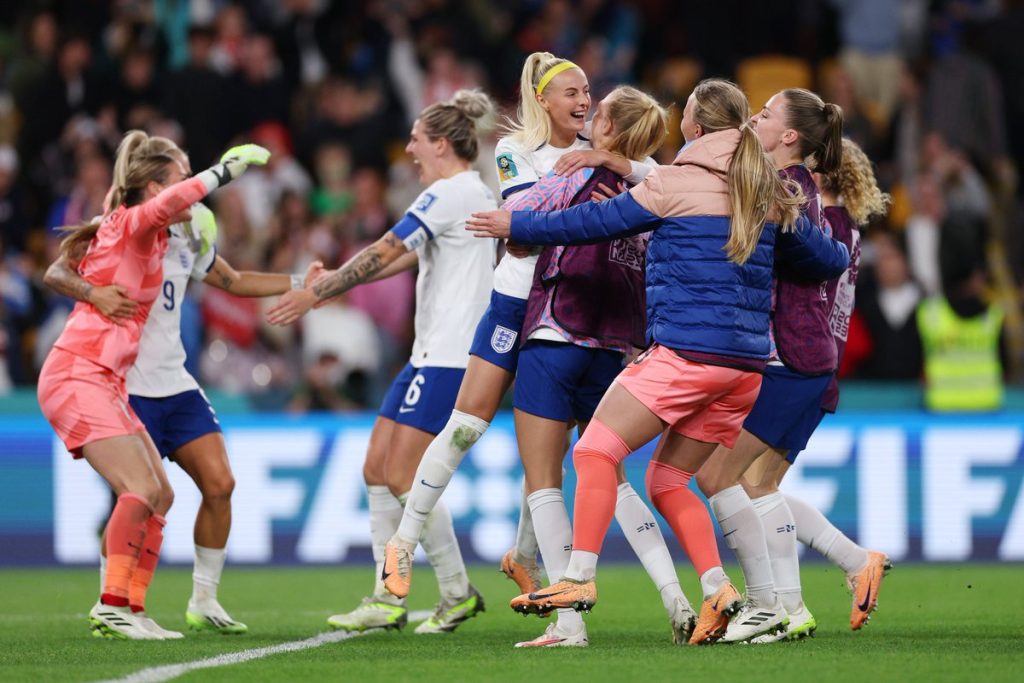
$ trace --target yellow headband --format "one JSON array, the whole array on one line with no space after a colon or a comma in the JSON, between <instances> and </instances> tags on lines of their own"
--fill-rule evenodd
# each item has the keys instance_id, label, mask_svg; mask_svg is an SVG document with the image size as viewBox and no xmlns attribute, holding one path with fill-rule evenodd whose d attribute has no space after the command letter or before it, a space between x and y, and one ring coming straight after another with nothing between
<instances>
[{"instance_id":1,"label":"yellow headband","mask_svg":"<svg viewBox=\"0 0 1024 683\"><path fill-rule=\"evenodd\" d=\"M546 87L554 77L563 72L575 68L579 68L577 65L570 61L566 61L558 64L547 71L541 79L537 86L535 91L537 95L541 94Z\"/></svg>"}]
</instances>

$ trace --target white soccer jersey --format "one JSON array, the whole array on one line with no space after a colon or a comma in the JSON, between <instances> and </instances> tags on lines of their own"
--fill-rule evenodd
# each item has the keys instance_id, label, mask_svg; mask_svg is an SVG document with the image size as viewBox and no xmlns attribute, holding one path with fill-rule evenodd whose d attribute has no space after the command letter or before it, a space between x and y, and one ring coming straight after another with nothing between
<instances>
[{"instance_id":1,"label":"white soccer jersey","mask_svg":"<svg viewBox=\"0 0 1024 683\"><path fill-rule=\"evenodd\" d=\"M407 213L407 217L392 230L410 250L416 249L420 263L416 286L415 339L410 363L415 367L438 367L465 368L468 362L469 350L476 327L488 304L493 281L496 247L495 240L477 238L465 228L465 222L472 212L494 210L498 205L492 193L476 171L465 171L449 178L436 181L420 194Z\"/></svg>"},{"instance_id":2,"label":"white soccer jersey","mask_svg":"<svg viewBox=\"0 0 1024 683\"><path fill-rule=\"evenodd\" d=\"M154 303L143 329L137 358L127 377L128 394L151 398L161 398L200 388L199 384L185 369L186 354L181 337L181 308L189 278L202 281L213 266L216 255L215 245L216 225L212 212L201 203L191 207L192 221L171 226L168 250L163 261L163 282L160 295Z\"/></svg>"},{"instance_id":3,"label":"white soccer jersey","mask_svg":"<svg viewBox=\"0 0 1024 683\"><path fill-rule=\"evenodd\" d=\"M495 152L502 200L508 199L512 195L527 189L551 171L559 158L568 152L591 149L590 141L578 135L572 145L563 149L546 143L532 150L514 140L505 137L498 142ZM533 279L533 275L538 255L521 258L504 256L494 273L494 289L501 294L521 299L528 299Z\"/></svg>"}]
</instances>

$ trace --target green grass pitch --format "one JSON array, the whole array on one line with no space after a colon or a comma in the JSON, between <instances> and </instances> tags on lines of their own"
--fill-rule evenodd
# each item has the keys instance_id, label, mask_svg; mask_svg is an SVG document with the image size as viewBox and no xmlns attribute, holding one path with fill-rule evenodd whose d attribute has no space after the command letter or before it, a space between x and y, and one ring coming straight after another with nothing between
<instances>
[{"instance_id":1,"label":"green grass pitch","mask_svg":"<svg viewBox=\"0 0 1024 683\"><path fill-rule=\"evenodd\" d=\"M591 647L583 649L514 651L512 643L539 635L547 622L514 614L507 606L515 587L492 567L473 566L470 577L486 597L487 611L449 636L416 636L411 631L379 634L182 675L179 681L448 681L556 681L673 681L816 681L973 681L982 682L1020 680L1024 669L1024 584L1021 565L898 565L883 584L879 613L861 633L848 630L849 599L839 570L811 563L804 568L804 595L819 624L817 636L807 641L761 646L678 647L671 644L667 621L656 592L639 566L601 566L599 574L600 603L587 618ZM192 633L180 642L119 642L90 638L85 616L97 594L95 570L0 570L0 681L95 681L126 676L144 669L304 639L326 630L325 617L353 608L370 583L370 569L340 568L251 569L228 567L221 590L221 600L236 618L250 624L250 635L235 637ZM162 568L149 597L149 612L166 628L184 629L183 611L190 589L189 569ZM417 565L411 608L428 609L437 596L430 568ZM700 595L692 572L684 573L686 591L695 604Z\"/></svg>"}]
</instances>

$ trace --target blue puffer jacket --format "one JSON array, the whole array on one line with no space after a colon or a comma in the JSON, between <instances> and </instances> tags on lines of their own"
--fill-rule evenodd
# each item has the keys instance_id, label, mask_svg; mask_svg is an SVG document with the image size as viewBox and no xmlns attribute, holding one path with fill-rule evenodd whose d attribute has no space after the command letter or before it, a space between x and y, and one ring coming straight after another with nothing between
<instances>
[{"instance_id":1,"label":"blue puffer jacket","mask_svg":"<svg viewBox=\"0 0 1024 683\"><path fill-rule=\"evenodd\" d=\"M766 224L751 258L742 266L729 261L724 250L729 231L731 210L726 179L729 164L741 136L737 129L704 135L686 147L672 165L656 167L640 185L610 201L593 202L554 212L513 212L510 237L522 244L586 244L654 230L648 246L646 281L648 325L647 339L678 350L765 361L769 352L768 330L773 260L777 258L800 269L810 279L828 279L844 272L849 260L846 246L829 238L804 218L789 232L779 232L775 223Z\"/></svg>"}]
</instances>

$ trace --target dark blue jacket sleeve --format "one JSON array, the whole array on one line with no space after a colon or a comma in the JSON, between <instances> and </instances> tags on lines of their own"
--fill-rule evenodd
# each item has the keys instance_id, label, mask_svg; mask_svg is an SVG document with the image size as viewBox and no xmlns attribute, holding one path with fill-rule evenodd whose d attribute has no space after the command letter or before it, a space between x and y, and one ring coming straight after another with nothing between
<instances>
[{"instance_id":1,"label":"dark blue jacket sleeve","mask_svg":"<svg viewBox=\"0 0 1024 683\"><path fill-rule=\"evenodd\" d=\"M776 265L788 275L802 279L817 281L829 280L839 276L845 271L849 263L849 251L844 244L829 237L805 216L801 215L792 231L779 231L776 236L775 257Z\"/></svg>"},{"instance_id":2,"label":"dark blue jacket sleeve","mask_svg":"<svg viewBox=\"0 0 1024 683\"><path fill-rule=\"evenodd\" d=\"M641 206L629 193L625 192L611 199L599 202L588 202L565 209L551 212L519 211L512 212L510 239L520 244L541 245L572 245L597 243L654 230L662 219Z\"/></svg>"}]
</instances>

